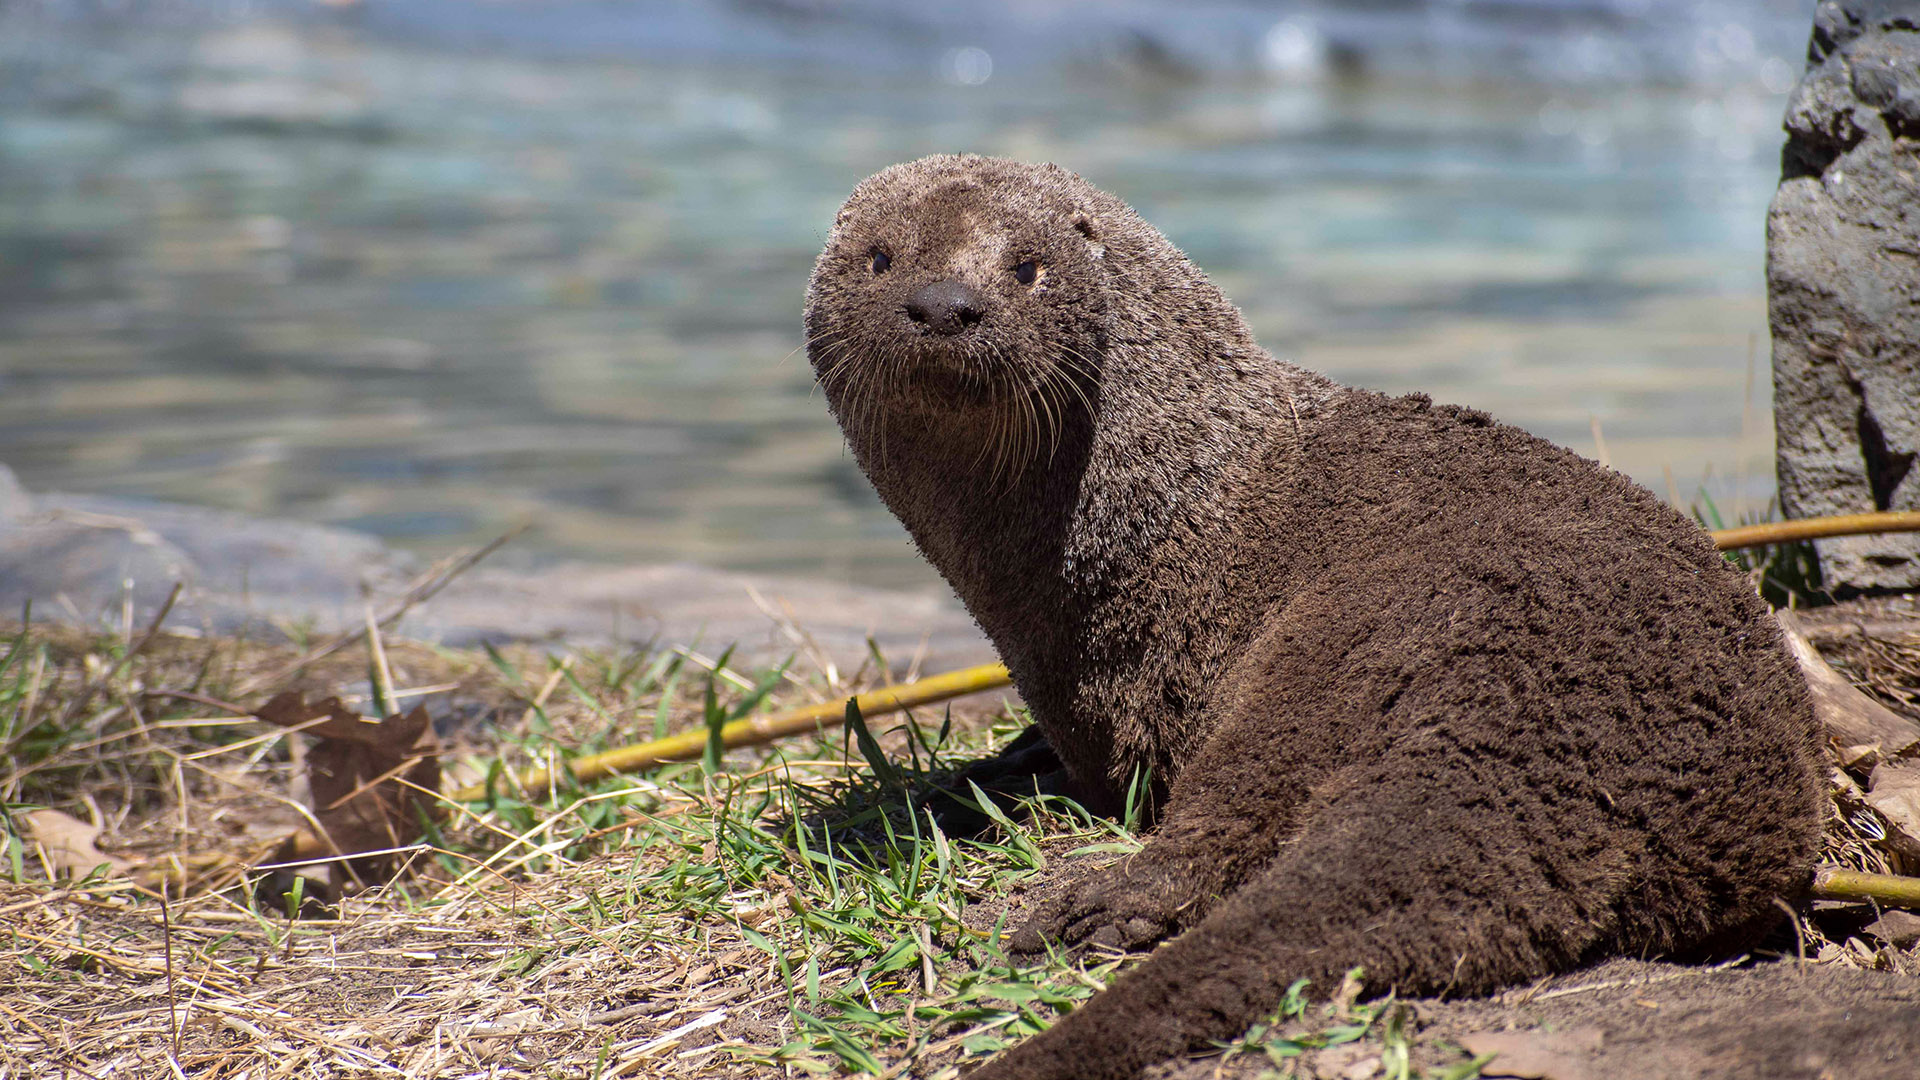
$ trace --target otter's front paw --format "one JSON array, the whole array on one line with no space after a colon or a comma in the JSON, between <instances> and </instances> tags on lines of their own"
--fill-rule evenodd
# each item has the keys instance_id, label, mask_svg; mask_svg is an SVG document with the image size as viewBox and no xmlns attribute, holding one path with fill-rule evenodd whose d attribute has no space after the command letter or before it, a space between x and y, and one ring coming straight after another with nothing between
<instances>
[{"instance_id":1,"label":"otter's front paw","mask_svg":"<svg viewBox=\"0 0 1920 1080\"><path fill-rule=\"evenodd\" d=\"M1060 888L1055 894L1042 902L1026 923L1007 940L1011 952L1022 955L1044 954L1050 948L1087 944L1131 951L1141 950L1178 933L1192 906L1185 894L1159 875L1131 873L1126 859Z\"/></svg>"}]
</instances>

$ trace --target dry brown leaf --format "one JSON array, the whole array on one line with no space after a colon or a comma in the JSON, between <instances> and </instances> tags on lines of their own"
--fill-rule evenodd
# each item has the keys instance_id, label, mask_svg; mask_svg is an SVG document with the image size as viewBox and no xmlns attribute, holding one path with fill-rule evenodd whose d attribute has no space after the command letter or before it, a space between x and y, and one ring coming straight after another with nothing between
<instances>
[{"instance_id":1,"label":"dry brown leaf","mask_svg":"<svg viewBox=\"0 0 1920 1080\"><path fill-rule=\"evenodd\" d=\"M1887 910L1875 921L1864 928L1862 932L1897 948L1908 948L1920 943L1920 915L1898 910Z\"/></svg>"},{"instance_id":2,"label":"dry brown leaf","mask_svg":"<svg viewBox=\"0 0 1920 1080\"><path fill-rule=\"evenodd\" d=\"M1864 767L1920 750L1920 723L1897 713L1862 692L1824 660L1801 629L1793 612L1783 611L1775 613L1788 644L1800 666L1813 697L1816 714L1844 767Z\"/></svg>"},{"instance_id":3,"label":"dry brown leaf","mask_svg":"<svg viewBox=\"0 0 1920 1080\"><path fill-rule=\"evenodd\" d=\"M27 828L45 853L47 860L55 875L82 878L104 863L113 875L124 875L133 867L132 863L99 850L96 844L101 828L54 809L39 809L24 814Z\"/></svg>"},{"instance_id":4,"label":"dry brown leaf","mask_svg":"<svg viewBox=\"0 0 1920 1080\"><path fill-rule=\"evenodd\" d=\"M1886 844L1905 859L1920 860L1920 764L1883 764L1874 767L1864 800L1887 824Z\"/></svg>"},{"instance_id":5,"label":"dry brown leaf","mask_svg":"<svg viewBox=\"0 0 1920 1080\"><path fill-rule=\"evenodd\" d=\"M254 714L262 720L286 728L299 728L318 741L307 753L307 785L314 815L326 832L320 850L343 855L382 851L403 845L419 834L421 815L437 811L429 792L439 791L438 745L424 706L380 721L358 715L334 697L309 705L299 693L289 692L275 696ZM363 877L387 875L395 862L387 856L353 860L352 868ZM275 857L286 862L312 856L314 846L295 837Z\"/></svg>"}]
</instances>

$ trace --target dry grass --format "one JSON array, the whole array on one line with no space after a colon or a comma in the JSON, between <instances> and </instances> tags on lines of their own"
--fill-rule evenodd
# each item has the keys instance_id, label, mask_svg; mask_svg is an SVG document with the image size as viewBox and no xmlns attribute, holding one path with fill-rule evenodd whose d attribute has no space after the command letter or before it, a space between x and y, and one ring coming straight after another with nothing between
<instances>
[{"instance_id":1,"label":"dry grass","mask_svg":"<svg viewBox=\"0 0 1920 1080\"><path fill-rule=\"evenodd\" d=\"M299 740L209 703L300 656L299 648L161 635L129 659L128 641L58 629L12 630L0 665L0 743L10 751L0 797L6 808L10 884L0 885L6 953L0 963L0 1075L343 1076L780 1074L875 1066L890 1044L937 1056L1038 1026L1035 1004L1084 997L1094 983L1032 991L965 916L972 900L995 897L1040 857L1025 836L987 844L936 838L834 733L726 756L716 770L692 763L579 788L524 792L451 809L386 885L362 889L347 881L333 907L315 905L330 883L249 870L302 820ZM457 652L385 642L386 676L371 678L367 653L333 655L289 685L361 700L389 677L401 704L423 697L446 728L450 781L480 780L497 760L514 769L702 723L740 707L842 696L887 674L881 661L834 683L792 672L741 672L686 651L611 656ZM976 704L943 717L940 736L899 727L875 735L910 766L896 775L922 787L947 753L982 754L1015 726L1002 708ZM56 859L18 827L26 806L49 806L99 827L100 853L136 862L147 872L60 884ZM1112 835L1086 821L1043 815L1059 837Z\"/></svg>"},{"instance_id":2,"label":"dry grass","mask_svg":"<svg viewBox=\"0 0 1920 1080\"><path fill-rule=\"evenodd\" d=\"M997 921L1019 880L1047 859L1128 850L1126 830L1056 803L980 842L947 838L903 805L952 763L988 753L1019 724L993 702L928 714L873 732L896 768L881 779L853 740L831 733L624 778L452 807L386 884L359 889L250 869L302 819L299 740L214 704L302 654L291 645L158 634L137 657L125 655L138 636L13 627L0 642L0 800L8 842L0 874L0 1076L340 1077L779 1076L857 1071L950 1076L961 1060L1043 1027L1058 1008L1094 992L1126 958L1096 956L1020 969L997 950ZM399 704L424 701L446 735L449 786L482 778L496 759L520 767L701 725L743 703L765 707L839 697L888 675L881 661L832 684L815 671L740 671L678 651L552 656L527 648L489 655L387 641L384 652ZM1265 1026L1226 1052L1276 1054L1330 1040L1373 1039L1384 1061L1407 1059L1394 1013L1349 1004L1336 1016L1297 1003L1284 1039ZM141 874L60 881L51 855L21 835L22 808L47 805L98 827L100 852L141 864ZM1920 702L1920 636L1833 643L1834 662L1897 706ZM366 698L375 682L362 647L329 657L238 705L286 688ZM1828 858L1864 870L1908 872L1857 808L1835 814ZM1873 949L1823 938L1818 918L1802 919L1811 951L1829 962L1881 966ZM1444 1075L1474 1076L1464 1059Z\"/></svg>"}]
</instances>

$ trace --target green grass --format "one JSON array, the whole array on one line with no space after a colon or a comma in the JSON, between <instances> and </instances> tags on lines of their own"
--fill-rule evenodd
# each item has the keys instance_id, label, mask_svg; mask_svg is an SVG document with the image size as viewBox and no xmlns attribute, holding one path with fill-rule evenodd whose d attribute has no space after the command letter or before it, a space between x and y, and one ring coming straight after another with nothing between
<instances>
[{"instance_id":1,"label":"green grass","mask_svg":"<svg viewBox=\"0 0 1920 1080\"><path fill-rule=\"evenodd\" d=\"M1789 543L1726 551L1723 557L1748 574L1767 603L1774 608L1818 606L1832 601L1823 585L1816 551L1812 541L1798 541ZM1715 501L1703 489L1691 509L1691 515L1698 524L1709 530L1769 522L1778 519L1773 504L1758 514L1747 514L1734 523L1725 521Z\"/></svg>"},{"instance_id":2,"label":"green grass","mask_svg":"<svg viewBox=\"0 0 1920 1080\"><path fill-rule=\"evenodd\" d=\"M1071 802L1046 799L1022 825L1000 815L1006 827L991 839L949 838L912 800L930 790L953 756L976 757L1018 728L1014 717L958 738L949 722L931 734L913 720L875 732L856 714L840 746L821 740L655 769L645 793L621 776L560 795L582 805L556 827L541 806L497 801L491 808L508 828L528 831L545 821L547 835L577 839L555 854L578 860L615 851L632 860L631 903L699 922L733 922L742 939L769 959L784 984L793 1037L778 1045L738 1047L741 1059L823 1073L844 1069L876 1073L896 1058L938 1049L982 1054L1042 1029L1054 1014L1091 994L1118 967L1118 959L1024 967L1011 962L998 945L1001 926L968 922L978 900L1003 896L1011 882L1045 864L1038 836L1063 851L1133 842L1117 825L1092 819ZM728 707L719 677L706 676L698 694L703 723L735 719L764 695L778 669L742 677L751 687ZM611 847L589 840L629 815L645 819ZM824 772L810 762L855 754L865 767ZM657 811L680 799L700 811L661 816ZM882 740L906 748L905 761L891 761ZM739 915L743 897L753 915L751 923Z\"/></svg>"}]
</instances>

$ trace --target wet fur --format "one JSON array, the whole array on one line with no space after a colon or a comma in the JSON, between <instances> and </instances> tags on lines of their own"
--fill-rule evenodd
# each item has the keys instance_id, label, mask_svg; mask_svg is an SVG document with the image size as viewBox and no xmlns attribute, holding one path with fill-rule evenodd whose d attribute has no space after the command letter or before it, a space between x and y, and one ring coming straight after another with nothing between
<instances>
[{"instance_id":1,"label":"wet fur","mask_svg":"<svg viewBox=\"0 0 1920 1080\"><path fill-rule=\"evenodd\" d=\"M862 469L999 649L1074 790L1090 807L1112 812L1139 771L1152 775L1157 827L1141 852L1041 907L1012 941L1025 951L1085 941L1160 948L1101 995L974 1073L978 1078L1131 1077L1149 1063L1242 1031L1303 975L1326 993L1356 964L1377 992L1479 994L1612 954L1657 955L1737 943L1806 884L1821 824L1817 743L1807 694L1762 604L1695 527L1621 476L1475 411L1341 387L1261 351L1237 310L1180 252L1122 203L1056 166L944 155L893 167L861 183L840 213L809 287L806 320L811 360ZM904 291L945 277L962 279L989 299L979 324L952 338L930 334L900 313ZM1045 269L1035 286L1018 285L1010 269L1030 257Z\"/></svg>"}]
</instances>

